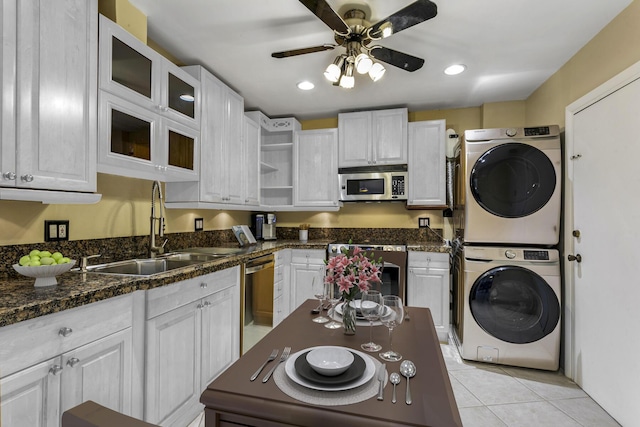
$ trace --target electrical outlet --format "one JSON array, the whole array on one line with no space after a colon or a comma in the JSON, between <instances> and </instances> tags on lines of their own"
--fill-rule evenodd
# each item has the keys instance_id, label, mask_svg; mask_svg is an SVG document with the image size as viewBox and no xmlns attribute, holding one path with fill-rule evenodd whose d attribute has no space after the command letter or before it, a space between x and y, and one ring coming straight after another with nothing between
<instances>
[{"instance_id":1,"label":"electrical outlet","mask_svg":"<svg viewBox=\"0 0 640 427\"><path fill-rule=\"evenodd\" d=\"M419 228L428 228L430 224L430 219L427 217L422 217L418 218L418 224Z\"/></svg>"},{"instance_id":2,"label":"electrical outlet","mask_svg":"<svg viewBox=\"0 0 640 427\"><path fill-rule=\"evenodd\" d=\"M45 220L44 231L44 242L57 241L64 241L69 240L69 220Z\"/></svg>"},{"instance_id":3,"label":"electrical outlet","mask_svg":"<svg viewBox=\"0 0 640 427\"><path fill-rule=\"evenodd\" d=\"M203 231L203 218L195 218L194 225L195 232L196 231Z\"/></svg>"}]
</instances>

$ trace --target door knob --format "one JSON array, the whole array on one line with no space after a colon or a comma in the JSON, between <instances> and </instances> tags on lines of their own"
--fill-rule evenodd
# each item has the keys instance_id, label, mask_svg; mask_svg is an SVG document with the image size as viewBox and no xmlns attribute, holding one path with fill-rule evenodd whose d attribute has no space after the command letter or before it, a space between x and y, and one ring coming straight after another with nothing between
<instances>
[{"instance_id":1,"label":"door knob","mask_svg":"<svg viewBox=\"0 0 640 427\"><path fill-rule=\"evenodd\" d=\"M73 367L81 361L77 358L73 357L67 361L67 365L71 367Z\"/></svg>"},{"instance_id":2,"label":"door knob","mask_svg":"<svg viewBox=\"0 0 640 427\"><path fill-rule=\"evenodd\" d=\"M568 260L571 261L575 261L581 264L582 258L580 254L576 254L575 256L570 254L569 256L568 254Z\"/></svg>"},{"instance_id":3,"label":"door knob","mask_svg":"<svg viewBox=\"0 0 640 427\"><path fill-rule=\"evenodd\" d=\"M577 238L579 238L581 234L580 231L581 230L573 230L572 235Z\"/></svg>"}]
</instances>

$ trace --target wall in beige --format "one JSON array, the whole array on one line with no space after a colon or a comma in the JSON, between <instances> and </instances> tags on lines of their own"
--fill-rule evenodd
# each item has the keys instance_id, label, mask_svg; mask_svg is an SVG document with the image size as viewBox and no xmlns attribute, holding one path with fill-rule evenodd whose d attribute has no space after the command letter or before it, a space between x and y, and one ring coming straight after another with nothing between
<instances>
[{"instance_id":1,"label":"wall in beige","mask_svg":"<svg viewBox=\"0 0 640 427\"><path fill-rule=\"evenodd\" d=\"M526 100L526 125L557 124L564 129L565 121L565 108L574 101L581 97L640 60L640 0L634 0L630 5L606 26L588 43L582 48L557 72L553 75Z\"/></svg>"}]
</instances>

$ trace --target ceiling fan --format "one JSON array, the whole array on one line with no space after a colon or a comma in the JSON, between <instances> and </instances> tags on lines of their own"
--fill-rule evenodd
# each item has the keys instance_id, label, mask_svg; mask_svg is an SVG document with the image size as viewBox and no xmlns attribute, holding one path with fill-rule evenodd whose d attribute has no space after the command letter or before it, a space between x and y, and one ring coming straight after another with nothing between
<instances>
[{"instance_id":1,"label":"ceiling fan","mask_svg":"<svg viewBox=\"0 0 640 427\"><path fill-rule=\"evenodd\" d=\"M273 58L283 58L334 49L339 46L344 47L346 52L337 56L333 63L328 66L324 74L329 81L344 88L352 88L354 84L353 70L363 74L368 73L372 80L378 81L386 71L381 63L374 63L373 58L410 72L420 69L424 63L424 59L378 45L373 43L437 16L437 5L428 0L418 0L384 19L372 25L367 19L368 8L365 4L347 5L342 19L329 5L325 0L298 0L334 31L335 44L325 44L318 46L272 53Z\"/></svg>"}]
</instances>

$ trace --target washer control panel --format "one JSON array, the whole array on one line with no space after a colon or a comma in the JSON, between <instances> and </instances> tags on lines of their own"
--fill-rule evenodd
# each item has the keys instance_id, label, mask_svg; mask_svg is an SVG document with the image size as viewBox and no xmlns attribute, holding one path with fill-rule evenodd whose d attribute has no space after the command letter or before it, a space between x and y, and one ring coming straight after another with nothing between
<instances>
[{"instance_id":1,"label":"washer control panel","mask_svg":"<svg viewBox=\"0 0 640 427\"><path fill-rule=\"evenodd\" d=\"M527 260L548 261L549 259L549 252L545 250L525 250L523 251L524 259Z\"/></svg>"}]
</instances>

